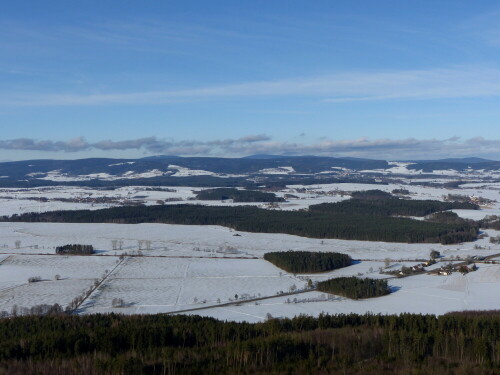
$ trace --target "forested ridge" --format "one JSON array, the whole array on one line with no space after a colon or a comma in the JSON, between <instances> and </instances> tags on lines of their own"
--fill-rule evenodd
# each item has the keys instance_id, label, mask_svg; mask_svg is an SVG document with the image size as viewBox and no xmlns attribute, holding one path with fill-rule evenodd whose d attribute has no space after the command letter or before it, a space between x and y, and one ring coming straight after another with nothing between
<instances>
[{"instance_id":1,"label":"forested ridge","mask_svg":"<svg viewBox=\"0 0 500 375\"><path fill-rule=\"evenodd\" d=\"M226 322L194 316L169 316L161 315L135 316L109 315L22 317L0 320L0 374L18 375L23 374L193 374L378 374L489 375L498 374L500 370L500 316L497 311L486 314L463 313L443 316L402 314L398 316L366 315L322 315L317 318L302 316L291 319L273 319L257 324Z\"/></svg>"},{"instance_id":2,"label":"forested ridge","mask_svg":"<svg viewBox=\"0 0 500 375\"><path fill-rule=\"evenodd\" d=\"M466 222L452 224L428 222L389 216L385 214L374 214L376 210L385 210L379 207L377 201L368 201L360 203L356 199L332 204L311 206L309 211L290 211L270 210L253 207L223 207L194 205L128 206L94 210L57 211L42 213L30 213L0 218L1 221L88 223L160 223L194 225L220 225L242 231L268 233L282 233L314 238L329 238L353 240L416 243L439 243L448 244L474 240L478 232L477 226L472 223ZM375 204L371 209L369 203ZM362 211L366 209L368 213Z\"/></svg>"},{"instance_id":3,"label":"forested ridge","mask_svg":"<svg viewBox=\"0 0 500 375\"><path fill-rule=\"evenodd\" d=\"M264 259L270 262L276 266L288 272L295 273L299 273L308 272L313 273L324 272L333 270L351 265L352 261L351 257L349 255L332 252L320 252L298 251L284 251L280 252L270 252L264 254Z\"/></svg>"}]
</instances>

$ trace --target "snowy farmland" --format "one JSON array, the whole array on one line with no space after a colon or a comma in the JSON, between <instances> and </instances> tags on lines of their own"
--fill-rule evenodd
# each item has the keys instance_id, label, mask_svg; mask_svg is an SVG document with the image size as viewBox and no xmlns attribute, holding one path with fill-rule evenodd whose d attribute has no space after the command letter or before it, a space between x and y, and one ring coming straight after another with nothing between
<instances>
[{"instance_id":1,"label":"snowy farmland","mask_svg":"<svg viewBox=\"0 0 500 375\"><path fill-rule=\"evenodd\" d=\"M488 255L500 253L500 247L490 244L486 238L470 243L447 246L436 244L411 244L334 240L318 240L289 235L236 232L217 226L191 226L156 224L68 224L46 223L0 223L0 237L6 244L0 246L0 310L10 311L13 306L26 307L44 303L66 305L108 272L103 282L81 305L77 312L83 314L114 311L128 314L185 311L224 319L258 321L269 316L291 316L302 313L317 315L322 312L374 312L389 313L404 312L443 313L454 310L500 308L500 265L478 264L480 270L465 276L457 273L447 276L420 275L401 279L390 279L389 284L394 291L391 295L370 300L354 301L338 297L327 301L322 293L308 292L284 296L277 294L304 289L309 277L314 281L339 276L388 277L377 272L389 262L392 268L415 265L418 259L426 259L432 249L439 251L447 259L464 258L468 255ZM265 252L289 249L315 251L336 251L348 254L357 261L352 266L327 273L314 275L288 274L262 259ZM67 243L89 243L97 249L97 254L92 256L66 256L54 255L54 247ZM151 241L150 250L141 250L142 256L129 256L138 253L138 243L146 239ZM112 240L123 240L122 250L112 250ZM28 277L41 276L42 282L28 283ZM115 299L123 299L123 306L112 306ZM491 235L498 235L496 231L489 231Z\"/></svg>"},{"instance_id":2,"label":"snowy farmland","mask_svg":"<svg viewBox=\"0 0 500 375\"><path fill-rule=\"evenodd\" d=\"M0 216L26 213L31 212L43 212L59 210L70 210L87 209L94 210L118 206L136 204L153 205L160 204L192 204L226 206L253 205L268 208L267 204L255 202L250 203L234 202L230 199L222 201L214 201L196 200L196 192L208 188L181 186L156 188L140 186L132 186L113 189L102 189L73 186L54 186L52 187L26 188L0 188ZM273 209L292 210L306 209L311 205L323 203L333 203L349 198L349 192L377 189L388 192L402 188L409 191L408 198L413 199L425 199L442 200L445 195L452 194L484 198L493 201L490 205L472 214L471 218L478 219L496 212L500 212L500 186L498 182L464 183L458 188L449 188L415 185L409 185L413 182L422 182L443 183L455 181L451 179L415 179L410 176L404 179L398 178L398 183L378 184L341 183L306 185L290 185L274 192L279 197L285 198L285 202L275 203ZM461 214L468 215L472 213L462 210ZM400 183L402 179L404 184Z\"/></svg>"},{"instance_id":3,"label":"snowy farmland","mask_svg":"<svg viewBox=\"0 0 500 375\"><path fill-rule=\"evenodd\" d=\"M75 311L80 314L118 312L127 314L146 313L177 313L197 314L231 320L262 321L271 316L278 317L305 314L364 312L385 313L409 312L442 314L450 311L469 309L500 309L500 264L477 263L478 271L462 276L458 271L449 276L419 275L399 279L378 273L380 269L390 270L415 265L428 258L431 250L441 252L443 263L472 256L488 256L500 253L500 246L493 244L485 237L473 242L452 245L392 243L305 238L291 235L237 232L224 227L156 224L100 224L18 223L1 222L0 227L0 311L10 312L13 308L58 303L64 307L77 297L91 290ZM151 205L161 200L166 204L190 203L212 205L235 205L244 203L193 200L199 188L179 187L156 189L137 186L106 190L78 187L50 187L27 189L0 189L0 216L41 211L108 208L132 202ZM474 182L453 189L396 183L387 185L347 184L290 185L275 193L288 200L278 204L278 209L287 210L305 209L313 204L349 199L349 192L374 189L390 192L395 189L407 189L411 199L441 199L449 193L485 198L493 202L479 210L454 210L460 216L477 220L489 215L500 215L500 186L494 182ZM352 266L326 273L312 275L288 274L262 259L266 252L287 250L332 251L348 254L356 260ZM330 297L318 292L304 290L308 280L319 281L338 276L387 278L393 292L388 296L367 300L355 301L336 296ZM91 244L97 250L93 256L55 256L55 247L73 243ZM500 232L486 229L488 236L498 236ZM41 281L28 282L33 276Z\"/></svg>"}]
</instances>

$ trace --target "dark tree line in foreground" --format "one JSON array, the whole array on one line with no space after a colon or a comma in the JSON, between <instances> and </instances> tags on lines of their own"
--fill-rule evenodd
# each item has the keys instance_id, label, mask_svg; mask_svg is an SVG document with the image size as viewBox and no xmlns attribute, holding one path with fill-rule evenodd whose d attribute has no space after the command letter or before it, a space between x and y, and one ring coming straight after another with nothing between
<instances>
[{"instance_id":1,"label":"dark tree line in foreground","mask_svg":"<svg viewBox=\"0 0 500 375\"><path fill-rule=\"evenodd\" d=\"M334 204L311 206L309 211L285 211L261 209L254 207L226 207L191 205L141 206L116 207L92 211L91 210L57 211L41 213L30 213L0 218L0 221L35 222L96 223L160 223L194 225L220 225L242 231L266 233L282 233L314 238L326 238L371 241L402 242L409 243L436 243L449 244L475 240L479 229L474 223L464 222L451 224L428 222L380 214L386 210L379 207L378 201L366 201L360 204L356 199ZM428 201L423 201L422 206L426 205ZM406 202L414 202L402 200L399 204ZM369 206L370 202L376 206Z\"/></svg>"},{"instance_id":2,"label":"dark tree line in foreground","mask_svg":"<svg viewBox=\"0 0 500 375\"><path fill-rule=\"evenodd\" d=\"M354 299L360 299L384 296L390 293L390 289L386 280L381 279L359 278L353 276L351 277L341 277L319 282L317 285L317 290Z\"/></svg>"},{"instance_id":3,"label":"dark tree line in foreground","mask_svg":"<svg viewBox=\"0 0 500 375\"><path fill-rule=\"evenodd\" d=\"M226 322L194 316L130 316L112 315L22 317L0 320L0 374L18 375L23 374L192 374L375 374L492 375L500 372L500 316L497 311L485 314L465 313L441 316L403 314L399 316L364 315L322 315L317 318L303 316L281 320L273 319L257 324Z\"/></svg>"},{"instance_id":4,"label":"dark tree line in foreground","mask_svg":"<svg viewBox=\"0 0 500 375\"><path fill-rule=\"evenodd\" d=\"M280 252L271 252L264 254L264 259L272 263L276 266L290 273L311 273L326 272L351 265L352 261L351 257L349 255L332 252L319 252L297 251L284 251Z\"/></svg>"},{"instance_id":5,"label":"dark tree line in foreground","mask_svg":"<svg viewBox=\"0 0 500 375\"><path fill-rule=\"evenodd\" d=\"M231 199L235 202L281 202L286 201L282 198L277 196L273 193L251 190L241 190L234 188L219 188L215 189L209 189L197 192L197 199L202 200L224 200Z\"/></svg>"}]
</instances>

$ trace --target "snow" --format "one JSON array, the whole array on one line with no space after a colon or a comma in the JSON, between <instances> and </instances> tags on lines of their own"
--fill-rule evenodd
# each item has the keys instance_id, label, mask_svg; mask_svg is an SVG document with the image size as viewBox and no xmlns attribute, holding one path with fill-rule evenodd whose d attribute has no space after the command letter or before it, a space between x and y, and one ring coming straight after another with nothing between
<instances>
[{"instance_id":1,"label":"snow","mask_svg":"<svg viewBox=\"0 0 500 375\"><path fill-rule=\"evenodd\" d=\"M177 171L171 177L178 177L201 176L213 176L222 178L237 177L245 177L248 175L242 174L229 174L210 172L212 171L190 169L185 167L174 165L168 165L168 169Z\"/></svg>"},{"instance_id":2,"label":"snow","mask_svg":"<svg viewBox=\"0 0 500 375\"><path fill-rule=\"evenodd\" d=\"M106 269L111 269L117 260L111 257L97 257L42 255L9 255L0 263L0 310L10 311L13 305L21 307L29 307L39 304L51 304L58 303L65 306L75 297L81 294L93 284L94 280L100 277ZM28 277L40 276L42 281L34 283L28 283ZM55 281L55 275L59 275L61 279Z\"/></svg>"},{"instance_id":3,"label":"snow","mask_svg":"<svg viewBox=\"0 0 500 375\"><path fill-rule=\"evenodd\" d=\"M224 227L216 226L202 226L159 224L84 224L62 223L15 223L1 222L0 227L0 253L28 254L53 253L55 247L69 243L80 243L91 244L104 255L120 255L121 251L112 249L112 240L116 239L124 241L123 252L138 251L138 240L150 240L152 249L143 255L159 256L166 255L218 257L226 256L233 257L263 257L264 253L271 251L295 250L314 251L334 251L348 254L355 259L383 260L389 258L394 260L415 259L427 259L431 250L436 250L446 257L477 255L476 245L485 248L479 251L480 255L488 255L500 252L498 247L491 244L487 238L455 245L394 243L327 239L323 240L284 234L236 232ZM497 236L500 232L492 230L485 230L491 236ZM21 241L21 248L16 250L14 245L17 240Z\"/></svg>"},{"instance_id":4,"label":"snow","mask_svg":"<svg viewBox=\"0 0 500 375\"><path fill-rule=\"evenodd\" d=\"M447 276L420 275L390 281L389 285L393 287L393 293L387 296L362 300L353 300L342 298L321 302L295 303L287 303L288 297L278 297L263 301L259 304L249 303L237 306L214 308L193 312L198 315L215 317L219 319L228 320L258 322L266 319L267 314L277 317L292 317L300 314L304 314L316 316L323 312L332 314L345 313L368 313L395 314L404 313L444 314L448 312L464 310L487 310L500 308L500 265L481 265L477 271L463 276L458 273ZM298 300L309 298L320 299L325 294L317 292L312 292L296 296Z\"/></svg>"},{"instance_id":5,"label":"snow","mask_svg":"<svg viewBox=\"0 0 500 375\"><path fill-rule=\"evenodd\" d=\"M500 178L500 170L493 170L489 171L483 170L477 170L469 168L465 170L458 171L453 169L425 171L421 170L409 169L408 167L417 163L403 162L388 162L390 167L383 169L362 170L360 173L374 173L386 175L396 174L410 176L416 176L424 174L430 174L438 176L443 176L463 178L471 178L478 177L483 178L485 177Z\"/></svg>"},{"instance_id":6,"label":"snow","mask_svg":"<svg viewBox=\"0 0 500 375\"><path fill-rule=\"evenodd\" d=\"M0 310L9 311L15 305L26 307L44 303L58 303L64 306L87 289L108 270L113 270L102 284L84 303L78 312L82 314L113 311L127 314L169 312L197 308L205 308L190 313L237 321L263 321L267 315L292 317L298 314L343 313L395 313L406 312L443 314L450 311L472 309L500 309L500 265L478 263L479 270L464 276L456 272L449 276L419 275L396 280L378 272L389 260L391 270L418 264L418 259L427 259L431 250L438 250L447 260L476 255L485 256L500 253L500 247L490 243L488 236L477 241L451 245L394 243L305 238L293 235L237 232L225 227L154 224L136 224L4 223L0 224ZM94 189L74 186L25 189L0 189L0 215L66 209L96 209L122 205L132 201L150 205L167 200L165 204L242 205L246 203L193 200L200 188L163 186L162 190L138 186L125 187L112 190ZM292 194L297 197L278 204L281 210L304 209L313 204L342 201L349 198L348 192L377 189L389 192L401 188L410 190L409 199L442 199L447 193L482 197L496 201L480 210L454 210L459 216L476 220L488 215L500 215L500 184L486 180L477 182L476 176L469 175L470 181L454 189L409 185L417 176L399 178L397 183L382 185L344 183L340 184L291 185L278 192L278 196ZM338 297L327 298L323 293L310 292L289 296L277 296L281 292L288 292L292 286L303 289L308 279L318 281L341 276L387 278L393 294L379 298L356 301ZM262 260L265 252L286 250L333 251L348 254L357 261L349 267L321 274L289 274ZM97 251L93 256L55 256L55 247L71 243L92 244ZM168 171L154 170L139 174L131 171L123 173L130 178L153 176L168 173L177 176L212 174L208 171L196 170L170 165ZM66 176L58 170L47 174L54 178L115 178L109 175ZM401 174L408 165L404 163L391 163L389 170L394 174ZM142 250L142 256L138 256L139 241L151 241L151 250ZM126 304L122 307L112 307L112 300L121 297ZM294 173L292 167L279 167L271 172ZM454 177L427 179L440 183L453 181ZM112 240L123 241L122 250L113 249ZM262 301L245 302L245 298L273 297ZM43 281L28 284L28 277L40 276ZM500 235L498 231L484 230L489 237ZM215 306L227 302L239 302L228 306ZM53 280L57 273L62 280ZM439 267L442 262L428 269Z\"/></svg>"},{"instance_id":7,"label":"snow","mask_svg":"<svg viewBox=\"0 0 500 375\"><path fill-rule=\"evenodd\" d=\"M132 165L136 163L137 162L123 162L125 163L121 163L109 164L110 167L113 166L130 165Z\"/></svg>"},{"instance_id":8,"label":"snow","mask_svg":"<svg viewBox=\"0 0 500 375\"><path fill-rule=\"evenodd\" d=\"M277 268L262 260L212 259L202 259L150 258L128 258L123 265L113 276L100 293L93 298L83 307L85 313L117 311L128 313L148 312L152 307L155 312L166 312L196 307L205 304L213 304L225 302L235 299L235 295L241 296L250 295L255 296L273 294L283 290L287 290L295 283L304 283L290 275L280 276ZM115 298L122 298L130 305L124 308L113 309L111 301Z\"/></svg>"},{"instance_id":9,"label":"snow","mask_svg":"<svg viewBox=\"0 0 500 375\"><path fill-rule=\"evenodd\" d=\"M82 181L88 181L96 179L106 181L113 181L121 179L129 179L150 178L162 176L166 174L170 174L170 171L166 171L164 172L157 169L154 169L146 172L138 173L132 171L128 171L121 175L112 175L108 173L96 173L84 175L70 175L66 173L62 173L60 170L56 170L48 172L44 177L37 177L39 175L44 175L44 173L32 173L27 176L29 176L38 178L42 180L47 180L57 182Z\"/></svg>"},{"instance_id":10,"label":"snow","mask_svg":"<svg viewBox=\"0 0 500 375\"><path fill-rule=\"evenodd\" d=\"M279 166L281 167L273 168L268 168L260 170L259 173L265 174L276 175L281 175L279 174L285 175L290 174L295 172L294 168L290 166Z\"/></svg>"},{"instance_id":11,"label":"snow","mask_svg":"<svg viewBox=\"0 0 500 375\"><path fill-rule=\"evenodd\" d=\"M187 168L175 165L169 165L168 168L171 169L178 170L171 176L175 177L179 177L194 176L208 175L212 176L216 174L213 172L202 170L194 170Z\"/></svg>"},{"instance_id":12,"label":"snow","mask_svg":"<svg viewBox=\"0 0 500 375\"><path fill-rule=\"evenodd\" d=\"M498 246L491 245L486 238L470 243L446 246L437 244L411 244L334 240L320 240L288 235L237 232L241 236L234 236L235 232L219 226L192 226L157 224L67 224L45 223L0 223L0 235L6 247L0 247L0 310L9 310L15 304L26 307L42 303L55 303L66 304L85 290L107 269L111 271L122 254L137 253L139 240L151 240L151 250L142 250L142 257L127 257L82 306L79 313L111 312L134 313L170 312L234 301L236 293L241 298L270 296L289 291L291 287L304 288L308 278L317 281L332 277L356 275L361 277L388 278L377 271L385 265L385 259L390 257L393 269L416 264L418 258L426 259L433 248L446 257L495 254L500 252ZM479 264L479 271L465 276L455 273L448 277L425 275L389 280L395 292L389 296L365 301L355 301L339 298L329 301L294 303L289 304L282 297L236 306L207 308L196 313L223 319L259 321L269 312L274 316L291 316L301 313L317 315L321 312L371 312L391 313L402 312L443 313L453 310L484 308L500 308L499 288L500 278L500 265ZM266 252L287 250L334 251L346 253L359 260L349 267L322 274L289 274L261 259ZM62 256L42 254L54 254L54 247L68 243L92 244L98 251L96 256ZM321 293L312 292L290 297L300 299L321 297ZM112 239L123 240L123 250L112 250ZM112 307L113 298L123 298L125 307ZM40 276L46 281L28 284L27 279L32 276ZM13 246L15 241L22 241L19 250ZM63 281L54 281L55 274L60 274ZM493 236L500 232L488 231ZM485 249L475 249L476 244Z\"/></svg>"}]
</instances>

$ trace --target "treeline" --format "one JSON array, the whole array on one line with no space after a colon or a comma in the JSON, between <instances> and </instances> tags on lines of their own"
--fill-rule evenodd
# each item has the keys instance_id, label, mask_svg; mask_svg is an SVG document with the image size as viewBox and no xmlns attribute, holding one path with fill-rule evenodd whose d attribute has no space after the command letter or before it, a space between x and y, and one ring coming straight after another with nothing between
<instances>
[{"instance_id":1,"label":"treeline","mask_svg":"<svg viewBox=\"0 0 500 375\"><path fill-rule=\"evenodd\" d=\"M297 251L284 251L280 252L271 252L264 254L264 259L270 262L276 266L290 273L311 273L326 272L351 265L352 261L351 257L345 254L330 252L319 252Z\"/></svg>"},{"instance_id":2,"label":"treeline","mask_svg":"<svg viewBox=\"0 0 500 375\"><path fill-rule=\"evenodd\" d=\"M72 244L69 244L65 245L56 247L56 254L61 255L90 255L94 253L94 249L92 245Z\"/></svg>"},{"instance_id":3,"label":"treeline","mask_svg":"<svg viewBox=\"0 0 500 375\"><path fill-rule=\"evenodd\" d=\"M469 222L472 226L475 223L471 220L469 220L459 217L455 212L449 211L444 211L442 212L437 212L432 214L425 218L426 221L431 222L450 224L458 224L465 223Z\"/></svg>"},{"instance_id":4,"label":"treeline","mask_svg":"<svg viewBox=\"0 0 500 375\"><path fill-rule=\"evenodd\" d=\"M109 189L130 186L143 186L158 187L167 186L174 187L178 186L201 187L243 187L256 189L261 186L277 186L284 187L288 185L297 184L305 185L339 183L355 183L366 184L387 185L387 182L381 182L377 179L358 176L346 176L340 177L328 175L302 176L304 175L286 176L259 176L257 184L252 178L246 177L225 177L207 176L204 175L200 176L194 176L178 177L164 176L149 178L106 180L101 180L97 179L86 181L54 181L38 179L34 178L30 179L22 178L4 178L0 179L0 188L28 188L52 186L83 186L91 188L104 188Z\"/></svg>"},{"instance_id":5,"label":"treeline","mask_svg":"<svg viewBox=\"0 0 500 375\"><path fill-rule=\"evenodd\" d=\"M226 322L194 316L133 316L109 315L22 317L0 320L0 373L13 375L28 374L169 374L347 374L355 375L374 374L492 375L500 372L500 315L496 312L486 315L464 314L440 316L403 314L398 316L364 315L321 315L317 318L302 316L291 319L273 319L257 324Z\"/></svg>"},{"instance_id":6,"label":"treeline","mask_svg":"<svg viewBox=\"0 0 500 375\"><path fill-rule=\"evenodd\" d=\"M354 199L377 200L380 199L390 199L394 196L387 192L378 189L374 189L374 190L355 191L351 193L351 197Z\"/></svg>"},{"instance_id":7,"label":"treeline","mask_svg":"<svg viewBox=\"0 0 500 375\"><path fill-rule=\"evenodd\" d=\"M406 189L402 188L398 188L400 189L396 189L392 190L392 194L399 195L409 195L410 193L410 191Z\"/></svg>"},{"instance_id":8,"label":"treeline","mask_svg":"<svg viewBox=\"0 0 500 375\"><path fill-rule=\"evenodd\" d=\"M311 206L309 210L314 211L337 213L344 213L361 214L375 216L411 216L422 217L436 212L454 209L480 209L477 205L467 202L444 202L432 200L408 200L395 197L388 198L383 195L371 195L371 197L377 196L377 198L354 198L358 195L353 195L352 199L334 203L325 203Z\"/></svg>"},{"instance_id":9,"label":"treeline","mask_svg":"<svg viewBox=\"0 0 500 375\"><path fill-rule=\"evenodd\" d=\"M418 243L437 243L448 244L474 240L477 236L477 227L468 223L454 224L433 223L416 220L364 213L359 207L357 199L338 203L340 208L324 209L333 205L323 205L311 206L309 211L289 211L269 210L252 207L226 207L191 205L145 206L130 206L93 210L57 211L41 213L29 213L0 218L0 221L35 222L92 223L160 223L194 225L221 225L241 231L267 233L282 233L314 238L326 238L371 241ZM365 208L370 212L377 212L367 204ZM378 201L369 201L377 205Z\"/></svg>"},{"instance_id":10,"label":"treeline","mask_svg":"<svg viewBox=\"0 0 500 375\"><path fill-rule=\"evenodd\" d=\"M335 278L320 282L317 285L317 290L328 293L343 296L348 298L357 299L377 297L383 296L390 293L390 289L386 280L381 279L359 278L353 276L351 277L343 277Z\"/></svg>"},{"instance_id":11,"label":"treeline","mask_svg":"<svg viewBox=\"0 0 500 375\"><path fill-rule=\"evenodd\" d=\"M24 307L16 305L13 305L10 312L5 310L0 311L0 318L4 318L20 316L37 315L35 316L50 315L61 315L65 313L63 307L56 303L52 305L44 304L36 305L29 307Z\"/></svg>"},{"instance_id":12,"label":"treeline","mask_svg":"<svg viewBox=\"0 0 500 375\"><path fill-rule=\"evenodd\" d=\"M478 221L479 224L481 228L488 229L500 230L500 217L496 215L490 215L483 218L484 219Z\"/></svg>"},{"instance_id":13,"label":"treeline","mask_svg":"<svg viewBox=\"0 0 500 375\"><path fill-rule=\"evenodd\" d=\"M196 198L200 200L224 200L231 199L235 202L283 202L285 201L282 197L277 197L274 193L270 193L252 190L241 190L234 188L219 188L217 189L209 189L198 192Z\"/></svg>"}]
</instances>

